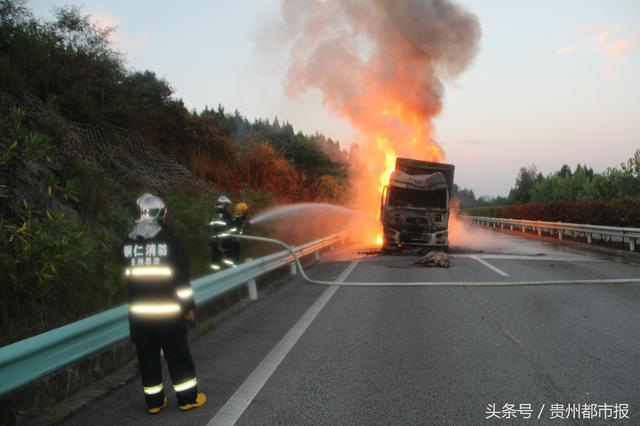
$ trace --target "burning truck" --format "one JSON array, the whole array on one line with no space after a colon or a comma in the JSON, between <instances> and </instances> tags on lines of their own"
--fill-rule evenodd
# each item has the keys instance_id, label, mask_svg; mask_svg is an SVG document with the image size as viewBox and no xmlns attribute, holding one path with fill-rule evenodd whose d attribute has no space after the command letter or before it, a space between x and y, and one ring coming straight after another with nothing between
<instances>
[{"instance_id":1,"label":"burning truck","mask_svg":"<svg viewBox=\"0 0 640 426\"><path fill-rule=\"evenodd\" d=\"M408 247L424 247L448 251L448 226L450 199L453 188L454 170L455 165L415 160L406 158L397 158L395 164L395 170L391 173L388 185L384 186L382 193L380 209L380 217L383 228L383 251L396 251Z\"/></svg>"}]
</instances>

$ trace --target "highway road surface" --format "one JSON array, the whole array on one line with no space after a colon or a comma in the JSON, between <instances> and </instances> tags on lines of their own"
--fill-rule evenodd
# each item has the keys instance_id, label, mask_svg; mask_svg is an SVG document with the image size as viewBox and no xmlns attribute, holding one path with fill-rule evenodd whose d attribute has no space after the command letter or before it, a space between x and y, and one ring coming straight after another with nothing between
<instances>
[{"instance_id":1,"label":"highway road surface","mask_svg":"<svg viewBox=\"0 0 640 426\"><path fill-rule=\"evenodd\" d=\"M234 315L192 343L200 387L210 399L204 407L185 413L178 411L172 393L169 407L155 417L146 414L139 378L114 391L62 422L67 425L206 425L401 424L466 425L489 424L640 424L640 284L618 283L615 279L640 278L640 264L492 231L478 229L454 241L451 268L430 268L414 265L417 256L362 255L353 250L338 251L307 271L313 278L338 282L333 286L307 284L297 276ZM499 285L507 282L562 281L562 285ZM597 280L598 284L570 284L575 280ZM480 282L482 286L441 285ZM339 282L367 284L356 286L340 285Z\"/></svg>"}]
</instances>

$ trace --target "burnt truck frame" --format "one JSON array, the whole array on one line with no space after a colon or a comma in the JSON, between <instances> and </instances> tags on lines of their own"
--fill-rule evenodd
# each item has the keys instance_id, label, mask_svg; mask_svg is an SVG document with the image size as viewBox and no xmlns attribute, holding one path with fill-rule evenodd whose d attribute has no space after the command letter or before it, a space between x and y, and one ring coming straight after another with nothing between
<instances>
[{"instance_id":1,"label":"burnt truck frame","mask_svg":"<svg viewBox=\"0 0 640 426\"><path fill-rule=\"evenodd\" d=\"M405 158L397 158L394 171L390 177L388 185L384 186L381 198L380 213L380 218L383 228L383 251L394 251L401 250L406 247L425 247L448 251L448 225L451 195L453 190L454 165L416 160Z\"/></svg>"}]
</instances>

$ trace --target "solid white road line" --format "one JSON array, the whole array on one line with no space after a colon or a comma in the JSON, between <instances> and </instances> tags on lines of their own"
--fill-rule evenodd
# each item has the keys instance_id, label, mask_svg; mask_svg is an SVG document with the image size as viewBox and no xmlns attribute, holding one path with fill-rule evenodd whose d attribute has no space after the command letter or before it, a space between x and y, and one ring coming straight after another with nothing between
<instances>
[{"instance_id":1,"label":"solid white road line","mask_svg":"<svg viewBox=\"0 0 640 426\"><path fill-rule=\"evenodd\" d=\"M549 256L513 255L491 254L480 254L476 255L468 254L450 254L450 257L455 258L469 258L476 256L479 258L487 260L520 260L550 262L587 262L591 263L596 262L602 263L609 262L609 260L590 257L582 256L573 256L559 257Z\"/></svg>"},{"instance_id":2,"label":"solid white road line","mask_svg":"<svg viewBox=\"0 0 640 426\"><path fill-rule=\"evenodd\" d=\"M353 271L360 261L361 260L353 260L345 269L336 279L335 282L337 284L343 283L346 279L351 273Z\"/></svg>"},{"instance_id":3,"label":"solid white road line","mask_svg":"<svg viewBox=\"0 0 640 426\"><path fill-rule=\"evenodd\" d=\"M272 350L210 421L207 426L221 425L230 426L235 424L269 378L323 308L338 289L338 284L328 287L316 301ZM355 260L336 278L336 284L342 283L358 264L359 260Z\"/></svg>"},{"instance_id":4,"label":"solid white road line","mask_svg":"<svg viewBox=\"0 0 640 426\"><path fill-rule=\"evenodd\" d=\"M634 277L633 278L591 279L559 280L537 281L510 281L456 282L455 281L449 282L353 282L353 281L337 284L333 282L315 281L312 283L321 285L347 287L504 287L527 286L564 285L593 285L616 284L640 284L640 278Z\"/></svg>"},{"instance_id":5,"label":"solid white road line","mask_svg":"<svg viewBox=\"0 0 640 426\"><path fill-rule=\"evenodd\" d=\"M506 277L510 275L505 272L477 256L473 255L469 256L474 259L500 275Z\"/></svg>"}]
</instances>

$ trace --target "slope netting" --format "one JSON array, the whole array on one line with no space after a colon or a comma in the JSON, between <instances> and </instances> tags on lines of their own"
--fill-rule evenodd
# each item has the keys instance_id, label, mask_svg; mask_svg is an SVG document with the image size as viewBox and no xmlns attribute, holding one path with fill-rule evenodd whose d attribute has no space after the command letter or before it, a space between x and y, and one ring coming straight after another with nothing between
<instances>
[{"instance_id":1,"label":"slope netting","mask_svg":"<svg viewBox=\"0 0 640 426\"><path fill-rule=\"evenodd\" d=\"M47 110L39 100L32 97L27 98L29 113L35 121L40 123L56 121L56 127L63 129L63 136L58 143L61 148L61 154L69 159L80 161L86 166L100 172L110 180L135 183L137 187L142 187L159 194L166 194L170 186L196 186L206 191L207 187L203 181L193 176L187 168L172 158L170 154L162 152L157 146L136 134L114 126L102 124L98 125L81 123L64 120Z\"/></svg>"}]
</instances>

